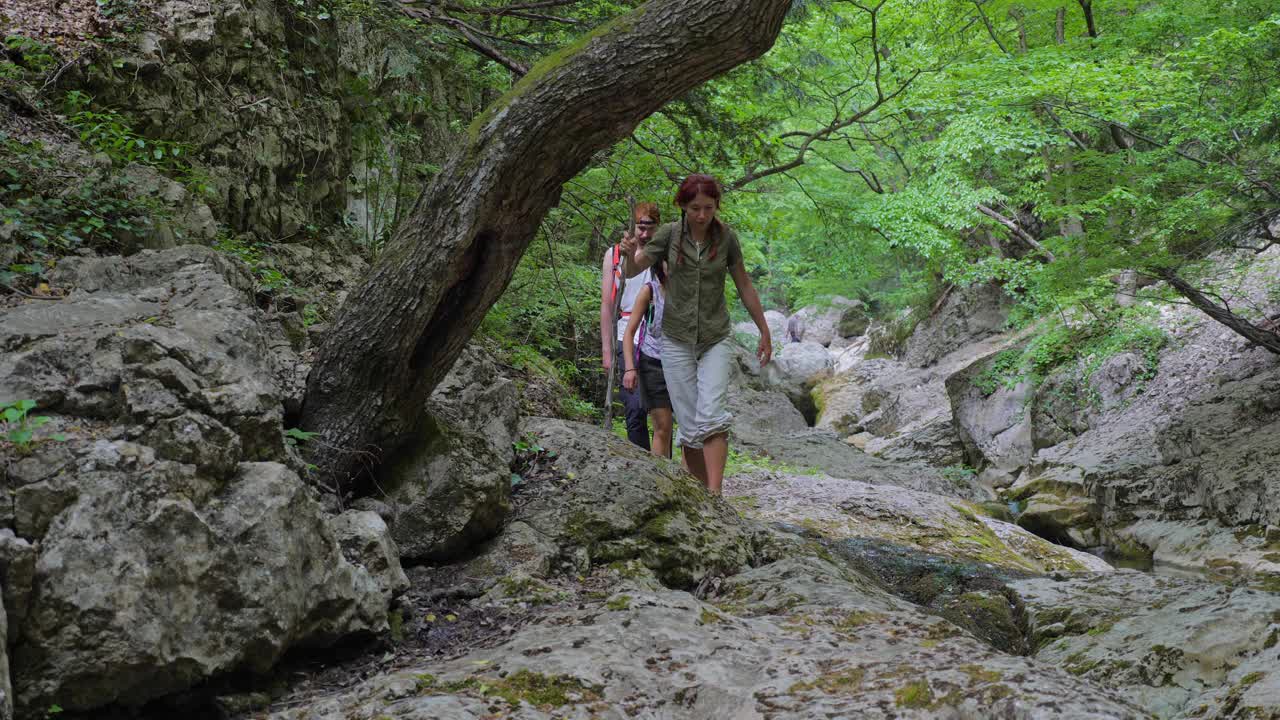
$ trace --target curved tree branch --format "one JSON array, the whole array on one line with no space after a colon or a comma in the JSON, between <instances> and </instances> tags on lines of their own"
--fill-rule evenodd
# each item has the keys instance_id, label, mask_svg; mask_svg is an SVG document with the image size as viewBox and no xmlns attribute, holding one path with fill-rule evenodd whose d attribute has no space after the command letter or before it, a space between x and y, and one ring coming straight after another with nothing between
<instances>
[{"instance_id":1,"label":"curved tree branch","mask_svg":"<svg viewBox=\"0 0 1280 720\"><path fill-rule=\"evenodd\" d=\"M360 452L370 452L383 459L416 437L426 399L450 368L490 307L503 292L545 213L558 201L563 184L588 164L594 153L628 135L643 118L700 84L769 50L779 33L791 0L655 0L617 19L573 50L547 57L473 122L463 142L419 199L367 277L340 310L309 377L301 425L321 435L311 459L334 484L350 488Z\"/></svg>"},{"instance_id":2,"label":"curved tree branch","mask_svg":"<svg viewBox=\"0 0 1280 720\"><path fill-rule=\"evenodd\" d=\"M975 206L980 212L996 221L1009 230L1012 234L1035 250L1051 263L1056 260L1055 256L1046 248L1027 232L1016 222L984 204L980 203Z\"/></svg>"}]
</instances>

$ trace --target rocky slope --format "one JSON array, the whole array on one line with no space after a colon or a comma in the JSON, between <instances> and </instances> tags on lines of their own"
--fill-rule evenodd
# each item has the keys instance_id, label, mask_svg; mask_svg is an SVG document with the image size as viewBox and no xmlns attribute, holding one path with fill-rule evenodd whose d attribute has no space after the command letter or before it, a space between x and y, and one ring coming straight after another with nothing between
<instances>
[{"instance_id":1,"label":"rocky slope","mask_svg":"<svg viewBox=\"0 0 1280 720\"><path fill-rule=\"evenodd\" d=\"M305 367L307 336L281 332L278 315L258 308L245 267L207 248L180 248L122 258L65 262L53 280L72 291L63 301L31 300L0 312L0 391L33 399L49 421L26 449L6 444L0 549L8 669L18 718L39 717L54 704L85 717L170 716L212 704L231 717L325 718L438 717L811 717L816 713L869 717L1263 717L1276 714L1280 595L1250 589L1115 571L1091 555L1052 544L1020 527L971 480L926 464L870 457L829 429L814 429L744 351L737 376L735 444L755 465L726 478L726 499L709 498L675 463L655 458L592 426L516 415L516 390L478 348L467 352L426 406L418 449L386 467L372 494L344 504L304 482L307 469L285 431ZM346 660L318 649L339 640L364 651Z\"/></svg>"},{"instance_id":2,"label":"rocky slope","mask_svg":"<svg viewBox=\"0 0 1280 720\"><path fill-rule=\"evenodd\" d=\"M1186 305L1163 305L1152 322L1170 339L1151 364L1141 355L1126 352L1107 359L1083 382L1080 368L1065 367L1036 388L1023 384L985 393L972 382L998 358L985 357L947 383L958 426L974 461L995 468L1008 486L1001 495L1023 506L1022 525L1082 547L1099 545L1152 557L1157 562L1230 574L1256 575L1262 585L1280 589L1280 486L1270 469L1280 457L1280 363L1274 355L1258 349ZM1275 311L1274 279L1280 268L1280 252L1273 248L1236 272L1227 299L1238 307ZM1218 263L1227 273L1237 259L1223 256Z\"/></svg>"}]
</instances>

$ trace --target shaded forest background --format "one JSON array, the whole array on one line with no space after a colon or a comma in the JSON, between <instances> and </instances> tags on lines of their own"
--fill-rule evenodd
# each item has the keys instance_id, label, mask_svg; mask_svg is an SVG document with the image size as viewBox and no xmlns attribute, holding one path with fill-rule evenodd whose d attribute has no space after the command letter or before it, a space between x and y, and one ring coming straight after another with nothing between
<instances>
[{"instance_id":1,"label":"shaded forest background","mask_svg":"<svg viewBox=\"0 0 1280 720\"><path fill-rule=\"evenodd\" d=\"M1268 0L1120 2L1049 0L931 0L864 2L796 0L774 50L662 108L570 182L479 332L508 366L572 392L546 392L555 412L587 420L597 416L602 383L597 322L600 256L625 223L627 197L658 201L672 219L674 187L689 172L712 172L727 184L723 216L741 232L748 268L769 307L788 311L838 295L863 299L892 330L877 351L889 354L954 286L996 281L1018 302L1015 324L1039 323L1034 341L1002 362L1009 378L1044 375L1061 363L1139 349L1151 357L1165 340L1143 317L1153 309L1130 302L1135 295L1204 303L1270 339L1275 321L1254 308L1225 306L1217 293L1234 280L1205 261L1217 251L1266 249L1280 229L1280 88L1280 13ZM0 167L0 280L9 293L40 294L44 274L63 254L137 250L140 226L162 223L174 212L163 200L130 192L124 169L143 164L215 209L209 242L251 264L266 299L296 305L305 327L331 321L342 295L311 292L283 249L303 243L374 263L449 149L466 140L468 123L541 60L603 31L640 3L564 0L403 4L278 2L290 18L271 62L245 71L303 78L291 113L315 112L313 89L341 98L339 144L350 160L343 177L325 177L320 155L285 164L272 189L295 216L271 215L240 198L194 130L201 107L140 110L130 89L132 41L154 21L156 9L144 2L68 3L57 16L39 16L10 0L0 6L8 21L0 76L7 113ZM383 62L351 75L308 64L308 56L357 23L371 43L392 42L415 57L414 63ZM105 171L68 182L54 137L73 138ZM234 113L257 112L260 98L226 98Z\"/></svg>"}]
</instances>

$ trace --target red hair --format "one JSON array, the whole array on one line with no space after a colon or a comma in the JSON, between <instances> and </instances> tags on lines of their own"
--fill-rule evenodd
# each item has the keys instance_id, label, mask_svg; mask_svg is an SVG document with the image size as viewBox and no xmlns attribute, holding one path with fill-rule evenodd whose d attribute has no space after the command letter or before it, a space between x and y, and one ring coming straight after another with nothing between
<instances>
[{"instance_id":1,"label":"red hair","mask_svg":"<svg viewBox=\"0 0 1280 720\"><path fill-rule=\"evenodd\" d=\"M718 208L722 194L719 182L713 176L705 174L690 174L681 184L675 196L674 203L682 207L690 202L700 193L714 199Z\"/></svg>"},{"instance_id":2,"label":"red hair","mask_svg":"<svg viewBox=\"0 0 1280 720\"><path fill-rule=\"evenodd\" d=\"M691 174L682 182L674 198L674 203L681 208L681 230L683 234L684 222L684 206L693 201L697 195L702 194L714 200L718 210L722 193L719 181L713 176L706 174ZM713 223L711 235L711 245L708 260L712 260L716 257L718 249L718 231L722 228L717 218ZM684 254L682 250L678 255L678 264L684 264Z\"/></svg>"},{"instance_id":3,"label":"red hair","mask_svg":"<svg viewBox=\"0 0 1280 720\"><path fill-rule=\"evenodd\" d=\"M655 222L661 222L661 216L660 211L656 203L650 202L642 202L636 204L634 208L634 219L639 220L647 217L651 219Z\"/></svg>"}]
</instances>

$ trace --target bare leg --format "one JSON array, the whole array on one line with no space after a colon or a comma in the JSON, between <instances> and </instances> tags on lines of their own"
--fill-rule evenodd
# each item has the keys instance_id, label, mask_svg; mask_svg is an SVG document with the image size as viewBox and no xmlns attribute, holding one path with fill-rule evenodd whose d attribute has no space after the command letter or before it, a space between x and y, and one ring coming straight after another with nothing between
<instances>
[{"instance_id":1,"label":"bare leg","mask_svg":"<svg viewBox=\"0 0 1280 720\"><path fill-rule=\"evenodd\" d=\"M686 446L682 446L683 450L683 454L689 470L693 475L705 485L707 484L707 469L704 460L704 450L700 448L697 449Z\"/></svg>"},{"instance_id":2,"label":"bare leg","mask_svg":"<svg viewBox=\"0 0 1280 720\"><path fill-rule=\"evenodd\" d=\"M669 459L671 452L672 418L672 410L665 408L655 408L649 412L653 428L653 436L651 446L652 454Z\"/></svg>"},{"instance_id":3,"label":"bare leg","mask_svg":"<svg viewBox=\"0 0 1280 720\"><path fill-rule=\"evenodd\" d=\"M704 440L704 446L701 454L704 465L704 481L709 492L714 495L720 495L723 477L727 460L728 445L727 440L727 433L718 433Z\"/></svg>"}]
</instances>

